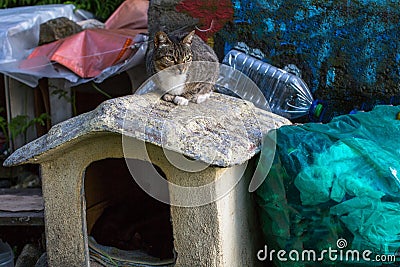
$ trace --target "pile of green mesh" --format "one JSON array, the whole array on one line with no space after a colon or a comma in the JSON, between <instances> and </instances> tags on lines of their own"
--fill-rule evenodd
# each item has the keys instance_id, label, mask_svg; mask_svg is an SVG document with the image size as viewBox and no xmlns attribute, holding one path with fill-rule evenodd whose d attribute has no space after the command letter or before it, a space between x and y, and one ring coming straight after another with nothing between
<instances>
[{"instance_id":1,"label":"pile of green mesh","mask_svg":"<svg viewBox=\"0 0 400 267\"><path fill-rule=\"evenodd\" d=\"M280 127L276 132L277 149L272 167L265 180L256 192L265 243L269 249L291 251L314 250L318 252L330 248L346 252L347 250L372 251L370 258L374 259L375 255L393 255L399 251L400 244L400 120L395 119L400 111L399 106L378 106L372 111L336 117L328 124L309 123L301 125ZM320 266L322 262L284 262L274 259L277 266ZM347 264L354 266L356 262L343 261L339 262L324 258L323 263L339 266ZM383 263L371 262L363 262L361 258L358 262L364 266L377 266ZM344 239L348 242L345 247L337 247L338 239Z\"/></svg>"}]
</instances>

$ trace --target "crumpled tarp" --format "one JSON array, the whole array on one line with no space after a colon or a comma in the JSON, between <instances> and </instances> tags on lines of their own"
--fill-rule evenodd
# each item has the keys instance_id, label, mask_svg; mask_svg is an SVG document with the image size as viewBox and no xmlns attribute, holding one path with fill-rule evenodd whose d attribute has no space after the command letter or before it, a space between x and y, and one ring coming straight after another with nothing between
<instances>
[{"instance_id":1,"label":"crumpled tarp","mask_svg":"<svg viewBox=\"0 0 400 267\"><path fill-rule=\"evenodd\" d=\"M373 111L335 117L329 124L308 123L294 126L284 126L276 131L277 149L272 167L264 182L257 191L257 201L260 206L259 213L266 242L274 249L296 250L313 249L317 251L328 248L337 249L336 241L343 237L348 243L346 249L369 250L376 254L394 255L400 246L400 144L397 140L400 133L400 120L395 119L400 110L400 106L377 106ZM303 266L303 263L292 263L287 266ZM378 263L370 262L363 265L375 265ZM355 263L343 262L350 265ZM276 263L283 266L283 262Z\"/></svg>"},{"instance_id":2,"label":"crumpled tarp","mask_svg":"<svg viewBox=\"0 0 400 267\"><path fill-rule=\"evenodd\" d=\"M148 1L142 0L127 0L118 8L105 24L105 29L90 29L57 41L35 48L38 42L40 24L50 19L63 16L63 12L54 12L52 17L39 20L34 16L36 6L29 9L30 13L25 16L21 23L29 25L31 31L36 31L37 38L30 40L29 53L25 52L23 58L11 58L0 65L0 72L10 76L32 87L37 85L39 79L43 77L52 78L64 78L70 82L71 86L90 81L101 82L112 75L127 70L143 61L147 46L147 36L139 33L147 33L147 17ZM68 10L74 7L71 5L57 5ZM16 42L25 43L25 38L17 38ZM119 12L126 14L128 9L131 16L121 16ZM50 11L54 6L47 6ZM11 12L17 12L14 7ZM80 21L74 17L73 21ZM111 27L123 27L121 28L109 28Z\"/></svg>"}]
</instances>

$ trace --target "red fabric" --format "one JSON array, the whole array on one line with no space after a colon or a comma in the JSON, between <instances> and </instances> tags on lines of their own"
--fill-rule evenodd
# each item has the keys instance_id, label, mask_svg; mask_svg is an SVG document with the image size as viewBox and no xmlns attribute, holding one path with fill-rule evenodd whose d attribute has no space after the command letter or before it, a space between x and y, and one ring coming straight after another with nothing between
<instances>
[{"instance_id":1,"label":"red fabric","mask_svg":"<svg viewBox=\"0 0 400 267\"><path fill-rule=\"evenodd\" d=\"M38 47L29 55L28 59L35 57L45 56L51 60L63 65L78 75L84 78L94 77L100 74L102 70L108 67L121 62L129 57L134 51L128 47L133 43L132 37L108 30L102 29L89 29L60 40Z\"/></svg>"},{"instance_id":2,"label":"red fabric","mask_svg":"<svg viewBox=\"0 0 400 267\"><path fill-rule=\"evenodd\" d=\"M201 24L199 27L200 30L196 30L196 34L200 36L204 40L206 40L221 29L227 22L232 21L234 13L232 2L228 0L213 0L209 1L203 0L184 0L175 7L178 12L183 12L188 14L194 18L198 18Z\"/></svg>"}]
</instances>

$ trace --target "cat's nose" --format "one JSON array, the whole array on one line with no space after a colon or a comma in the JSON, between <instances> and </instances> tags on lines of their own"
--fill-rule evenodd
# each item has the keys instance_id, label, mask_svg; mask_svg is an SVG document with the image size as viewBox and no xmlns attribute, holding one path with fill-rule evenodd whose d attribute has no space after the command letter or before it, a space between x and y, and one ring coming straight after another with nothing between
<instances>
[{"instance_id":1,"label":"cat's nose","mask_svg":"<svg viewBox=\"0 0 400 267\"><path fill-rule=\"evenodd\" d=\"M178 66L178 68L179 74L183 74L185 69L184 70L184 66Z\"/></svg>"}]
</instances>

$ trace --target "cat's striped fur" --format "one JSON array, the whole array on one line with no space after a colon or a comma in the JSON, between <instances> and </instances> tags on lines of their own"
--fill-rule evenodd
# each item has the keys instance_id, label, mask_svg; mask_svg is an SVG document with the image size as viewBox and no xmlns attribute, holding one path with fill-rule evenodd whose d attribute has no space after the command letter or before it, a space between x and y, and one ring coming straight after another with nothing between
<instances>
[{"instance_id":1,"label":"cat's striped fur","mask_svg":"<svg viewBox=\"0 0 400 267\"><path fill-rule=\"evenodd\" d=\"M167 34L161 31L156 33L153 39L149 46L146 58L146 66L149 75L155 75L158 87L164 92L163 99L179 105L187 105L189 101L199 103L205 101L210 95L214 88L214 84L218 76L218 59L213 49L204 42L194 32L184 33Z\"/></svg>"}]
</instances>

